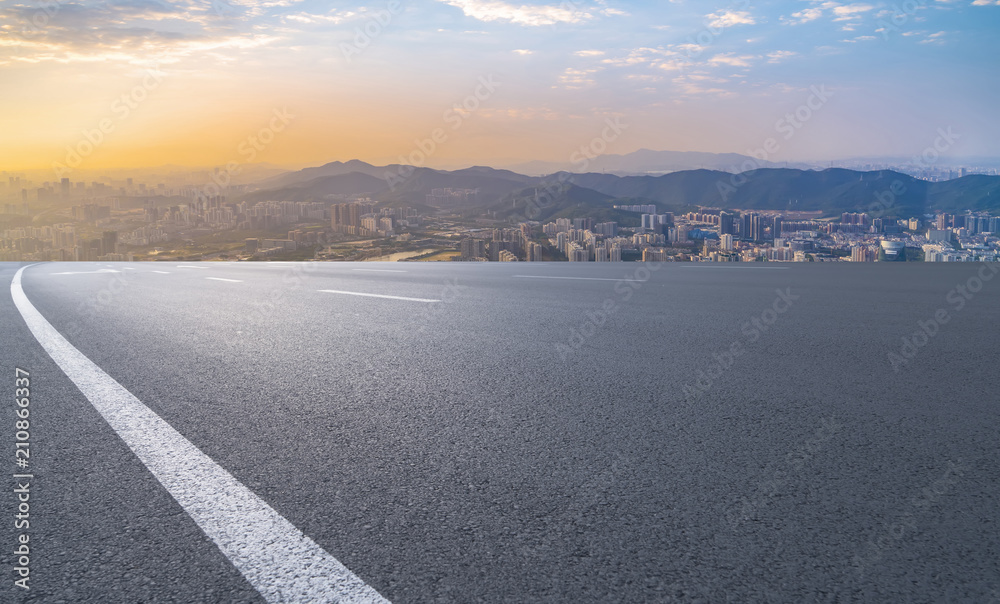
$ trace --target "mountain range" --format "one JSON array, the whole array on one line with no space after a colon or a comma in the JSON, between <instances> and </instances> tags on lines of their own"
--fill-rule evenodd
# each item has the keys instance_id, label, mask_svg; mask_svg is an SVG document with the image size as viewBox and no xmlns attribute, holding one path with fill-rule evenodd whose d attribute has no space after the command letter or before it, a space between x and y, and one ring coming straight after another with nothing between
<instances>
[{"instance_id":1,"label":"mountain range","mask_svg":"<svg viewBox=\"0 0 1000 604\"><path fill-rule=\"evenodd\" d=\"M818 166L802 163L789 164L764 161L734 153L659 151L642 149L623 155L606 154L584 161L581 155L576 163L568 162L563 163L535 161L506 166L510 170L525 174L536 175L544 175L556 172L577 170L585 163L587 171L616 174L620 176L641 175L660 175L673 172L698 169L714 170L737 173L745 171L747 165L759 168L778 167L789 167L803 169L810 169Z\"/></svg>"},{"instance_id":2,"label":"mountain range","mask_svg":"<svg viewBox=\"0 0 1000 604\"><path fill-rule=\"evenodd\" d=\"M516 214L531 206L531 200L544 200L544 204L535 203L538 220L569 214L592 214L597 211L614 212L613 204L655 203L661 211L685 211L700 206L727 209L767 209L791 211L819 211L831 216L846 212L867 212L901 217L918 216L936 211L955 212L966 210L989 211L1000 214L1000 176L971 175L949 181L929 182L889 170L864 172L837 168L818 170L763 168L737 174L719 170L686 170L660 175L625 176L593 172L582 173L558 172L539 177L487 167L474 167L452 171L396 165L376 166L355 159L287 173L258 182L257 189L242 196L246 201L335 201L341 196L367 195L383 203L474 214L492 212L500 216ZM434 189L477 190L477 194L465 196L430 195Z\"/></svg>"}]
</instances>

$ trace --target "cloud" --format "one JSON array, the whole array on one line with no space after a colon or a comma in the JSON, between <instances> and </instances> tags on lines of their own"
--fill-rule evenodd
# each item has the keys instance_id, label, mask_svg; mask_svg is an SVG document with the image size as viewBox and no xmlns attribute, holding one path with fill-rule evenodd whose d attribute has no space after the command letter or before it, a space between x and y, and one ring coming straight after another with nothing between
<instances>
[{"instance_id":1,"label":"cloud","mask_svg":"<svg viewBox=\"0 0 1000 604\"><path fill-rule=\"evenodd\" d=\"M821 8L809 8L793 13L789 18L783 17L780 19L783 21L795 25L809 22L820 18L824 14Z\"/></svg>"},{"instance_id":2,"label":"cloud","mask_svg":"<svg viewBox=\"0 0 1000 604\"><path fill-rule=\"evenodd\" d=\"M103 61L143 65L175 63L186 57L201 55L227 62L225 51L236 52L273 44L282 38L273 35L274 27L255 33L250 10L239 2L219 5L191 0L178 0L171 3L148 0L120 0L96 4L58 3L36 6L20 3L0 3L0 30L7 39L0 60L34 63L46 62L67 63ZM270 6L292 7L298 0L284 0L280 2L254 3L253 10L262 10ZM320 20L326 16L300 13L290 20L301 22Z\"/></svg>"},{"instance_id":3,"label":"cloud","mask_svg":"<svg viewBox=\"0 0 1000 604\"><path fill-rule=\"evenodd\" d=\"M861 13L867 12L872 10L876 7L868 4L853 4L849 5L837 6L832 9L835 16L835 21L842 21L855 19L859 17Z\"/></svg>"},{"instance_id":4,"label":"cloud","mask_svg":"<svg viewBox=\"0 0 1000 604\"><path fill-rule=\"evenodd\" d=\"M727 10L720 11L706 15L706 23L709 27L716 28L724 28L737 25L752 25L756 23L753 17L746 11L736 11Z\"/></svg>"},{"instance_id":5,"label":"cloud","mask_svg":"<svg viewBox=\"0 0 1000 604\"><path fill-rule=\"evenodd\" d=\"M574 53L576 56L585 57L592 57L601 56L605 55L605 52L600 50L581 50Z\"/></svg>"},{"instance_id":6,"label":"cloud","mask_svg":"<svg viewBox=\"0 0 1000 604\"><path fill-rule=\"evenodd\" d=\"M1000 0L976 0L971 4L974 6L990 6L995 5L1000 6Z\"/></svg>"},{"instance_id":7,"label":"cloud","mask_svg":"<svg viewBox=\"0 0 1000 604\"><path fill-rule=\"evenodd\" d=\"M726 65L736 67L750 67L750 61L757 58L757 57L750 55L735 55L731 53L725 54L718 54L709 59L708 63L715 65Z\"/></svg>"},{"instance_id":8,"label":"cloud","mask_svg":"<svg viewBox=\"0 0 1000 604\"><path fill-rule=\"evenodd\" d=\"M339 24L349 19L358 15L358 13L352 12L348 12L341 14L323 15L311 14L303 12L283 16L284 20L308 25L328 23L331 24Z\"/></svg>"},{"instance_id":9,"label":"cloud","mask_svg":"<svg viewBox=\"0 0 1000 604\"><path fill-rule=\"evenodd\" d=\"M777 51L771 52L767 54L768 59L768 63L777 63L785 59L789 58L798 54L798 52L781 50Z\"/></svg>"},{"instance_id":10,"label":"cloud","mask_svg":"<svg viewBox=\"0 0 1000 604\"><path fill-rule=\"evenodd\" d=\"M944 39L948 32L942 31L930 34L923 40L918 43L922 44L944 44L946 40Z\"/></svg>"},{"instance_id":11,"label":"cloud","mask_svg":"<svg viewBox=\"0 0 1000 604\"><path fill-rule=\"evenodd\" d=\"M710 87L714 83L723 83L725 80L707 77L700 74L688 74L676 77L672 81L681 96L692 97L702 97L731 98L736 96L734 92L718 87Z\"/></svg>"},{"instance_id":12,"label":"cloud","mask_svg":"<svg viewBox=\"0 0 1000 604\"><path fill-rule=\"evenodd\" d=\"M534 51L526 49L514 49L513 52L519 55L524 56L530 55L534 54Z\"/></svg>"},{"instance_id":13,"label":"cloud","mask_svg":"<svg viewBox=\"0 0 1000 604\"><path fill-rule=\"evenodd\" d=\"M560 6L536 5L515 5L499 0L438 0L448 5L461 9L466 16L486 22L499 21L505 21L515 24L527 26L538 26L553 25L561 23L579 23L592 19L593 15L586 12L574 10Z\"/></svg>"},{"instance_id":14,"label":"cloud","mask_svg":"<svg viewBox=\"0 0 1000 604\"><path fill-rule=\"evenodd\" d=\"M567 88L576 89L588 87L596 84L596 80L592 77L599 69L582 69L568 68L558 77L558 82Z\"/></svg>"}]
</instances>

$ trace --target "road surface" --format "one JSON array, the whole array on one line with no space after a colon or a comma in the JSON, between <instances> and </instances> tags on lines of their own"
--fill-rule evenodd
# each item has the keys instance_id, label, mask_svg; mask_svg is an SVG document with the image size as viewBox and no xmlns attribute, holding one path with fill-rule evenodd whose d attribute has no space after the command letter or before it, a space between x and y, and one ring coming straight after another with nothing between
<instances>
[{"instance_id":1,"label":"road surface","mask_svg":"<svg viewBox=\"0 0 1000 604\"><path fill-rule=\"evenodd\" d=\"M0 501L10 520L3 552L13 552L20 534L30 535L30 591L15 586L17 556L6 556L5 602L248 602L287 601L496 602L1000 602L999 374L996 370L1000 283L977 265L740 265L365 263L74 263L33 265L0 265L3 283L16 285L0 298L4 449L8 474L30 472L30 530L14 529L17 478ZM15 467L15 368L30 372L30 465Z\"/></svg>"}]
</instances>

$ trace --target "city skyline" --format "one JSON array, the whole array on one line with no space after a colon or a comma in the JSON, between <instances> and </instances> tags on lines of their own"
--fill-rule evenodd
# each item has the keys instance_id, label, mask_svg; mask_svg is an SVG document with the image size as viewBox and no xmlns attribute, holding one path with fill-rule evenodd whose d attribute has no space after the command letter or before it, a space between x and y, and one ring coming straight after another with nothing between
<instances>
[{"instance_id":1,"label":"city skyline","mask_svg":"<svg viewBox=\"0 0 1000 604\"><path fill-rule=\"evenodd\" d=\"M989 104L999 91L991 62L999 44L992 34L1000 20L1000 5L986 1L882 3L795 2L706 4L603 1L517 4L500 1L458 0L359 4L292 1L257 3L217 1L213 3L175 2L47 3L0 2L0 75L14 94L4 100L0 165L7 170L49 169L74 162L79 171L174 165L195 166L260 163L301 166L355 158L379 164L398 163L423 145L423 164L432 167L542 160L563 162L602 134L608 119L621 125L619 134L601 146L601 153L624 154L641 148L750 154L763 150L769 161L822 161L861 156L914 156L934 146L940 128L955 134L949 145L935 150L943 157L1000 156L1000 124Z\"/></svg>"}]
</instances>

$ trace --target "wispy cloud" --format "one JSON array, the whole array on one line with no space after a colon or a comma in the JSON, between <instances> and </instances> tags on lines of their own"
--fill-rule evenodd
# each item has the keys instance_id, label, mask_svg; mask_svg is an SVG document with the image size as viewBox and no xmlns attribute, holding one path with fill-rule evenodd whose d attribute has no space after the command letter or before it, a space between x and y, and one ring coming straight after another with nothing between
<instances>
[{"instance_id":1,"label":"wispy cloud","mask_svg":"<svg viewBox=\"0 0 1000 604\"><path fill-rule=\"evenodd\" d=\"M289 7L298 3L292 0L258 3L251 8L238 2L227 4L216 10L210 4L184 0L172 3L143 0L133 0L92 4L53 3L45 8L22 3L0 2L0 34L5 38L3 59L25 63L43 63L105 62L137 64L164 64L177 62L183 58L202 54L219 59L224 51L240 51L273 44L282 38L272 32L262 34L252 28L252 13L273 6ZM292 22L303 24L326 19L334 23L340 16L297 14L288 16Z\"/></svg>"},{"instance_id":2,"label":"wispy cloud","mask_svg":"<svg viewBox=\"0 0 1000 604\"><path fill-rule=\"evenodd\" d=\"M593 15L585 11L580 11L562 6L536 5L515 5L499 0L438 0L444 3L461 9L466 16L486 22L503 21L526 26L538 26L553 25L561 23L579 23L592 19Z\"/></svg>"},{"instance_id":3,"label":"wispy cloud","mask_svg":"<svg viewBox=\"0 0 1000 604\"><path fill-rule=\"evenodd\" d=\"M777 63L789 58L798 54L797 52L793 51L780 50L778 51L774 51L767 54L768 59L768 63Z\"/></svg>"},{"instance_id":4,"label":"wispy cloud","mask_svg":"<svg viewBox=\"0 0 1000 604\"><path fill-rule=\"evenodd\" d=\"M591 69L585 69L567 68L558 79L558 83L566 88L575 89L583 88L592 86L597 83L593 76L599 70L595 68Z\"/></svg>"},{"instance_id":5,"label":"wispy cloud","mask_svg":"<svg viewBox=\"0 0 1000 604\"><path fill-rule=\"evenodd\" d=\"M823 14L822 9L813 7L815 8L809 8L793 13L788 17L781 17L781 21L795 25L809 22L820 18Z\"/></svg>"},{"instance_id":6,"label":"wispy cloud","mask_svg":"<svg viewBox=\"0 0 1000 604\"><path fill-rule=\"evenodd\" d=\"M924 39L919 42L921 44L944 44L946 41L947 32L943 31L940 31L935 33L930 34Z\"/></svg>"},{"instance_id":7,"label":"wispy cloud","mask_svg":"<svg viewBox=\"0 0 1000 604\"><path fill-rule=\"evenodd\" d=\"M715 65L724 65L736 67L748 67L752 64L749 62L757 58L757 57L750 55L736 55L732 53L727 53L725 54L718 54L709 59L709 63Z\"/></svg>"},{"instance_id":8,"label":"wispy cloud","mask_svg":"<svg viewBox=\"0 0 1000 604\"><path fill-rule=\"evenodd\" d=\"M746 11L738 11L726 10L712 13L706 15L707 25L714 28L724 28L739 25L752 25L756 23L755 19Z\"/></svg>"}]
</instances>

